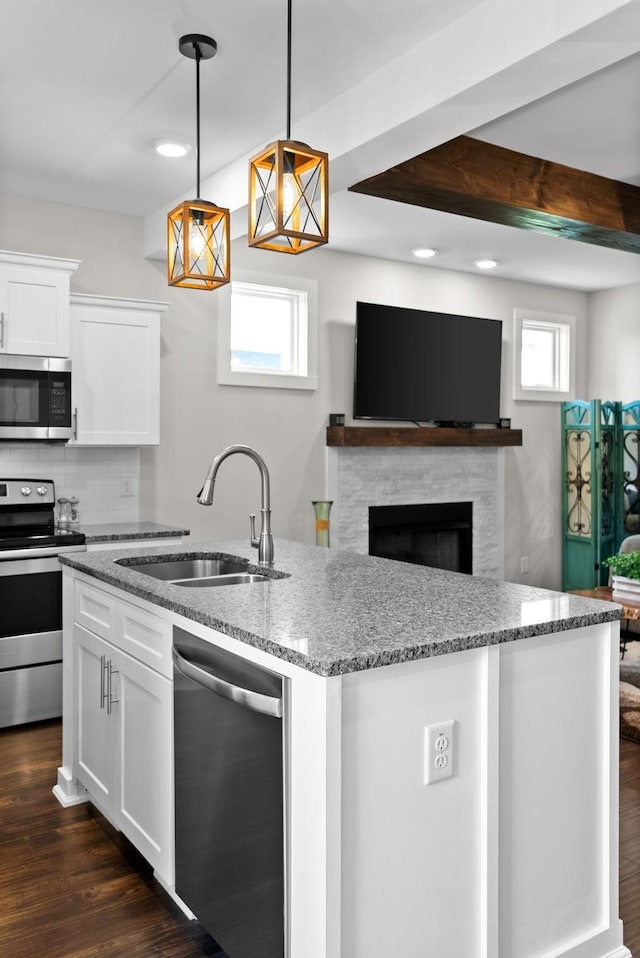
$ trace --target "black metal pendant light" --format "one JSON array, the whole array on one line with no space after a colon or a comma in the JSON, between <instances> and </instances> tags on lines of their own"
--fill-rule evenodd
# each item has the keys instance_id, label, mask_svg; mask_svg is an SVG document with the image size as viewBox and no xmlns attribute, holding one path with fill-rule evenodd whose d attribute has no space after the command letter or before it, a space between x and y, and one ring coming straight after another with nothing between
<instances>
[{"instance_id":1,"label":"black metal pendant light","mask_svg":"<svg viewBox=\"0 0 640 958\"><path fill-rule=\"evenodd\" d=\"M179 39L179 50L183 55L196 61L196 161L197 167L196 198L182 203L168 214L168 284L174 286L211 290L228 283L230 279L230 214L228 210L200 198L200 60L213 58L217 51L216 41L208 36L197 34L188 34Z\"/></svg>"},{"instance_id":2,"label":"black metal pendant light","mask_svg":"<svg viewBox=\"0 0 640 958\"><path fill-rule=\"evenodd\" d=\"M287 96L286 139L272 143L250 161L249 176L249 210L248 243L252 246L295 254L328 242L328 157L326 153L314 150L306 144L291 139L291 44L292 0L288 0L287 33Z\"/></svg>"}]
</instances>

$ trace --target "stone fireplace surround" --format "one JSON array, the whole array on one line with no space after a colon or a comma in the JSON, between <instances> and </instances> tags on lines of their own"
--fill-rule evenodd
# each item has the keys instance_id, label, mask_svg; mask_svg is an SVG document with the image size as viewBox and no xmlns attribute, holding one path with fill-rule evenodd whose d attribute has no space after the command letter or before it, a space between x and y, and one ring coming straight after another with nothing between
<instances>
[{"instance_id":1,"label":"stone fireplace surround","mask_svg":"<svg viewBox=\"0 0 640 958\"><path fill-rule=\"evenodd\" d=\"M362 554L368 554L368 508L372 506L468 501L473 503L473 574L498 579L504 579L504 452L501 448L432 446L426 447L334 447L327 447L327 498L334 501L331 514L331 546Z\"/></svg>"}]
</instances>

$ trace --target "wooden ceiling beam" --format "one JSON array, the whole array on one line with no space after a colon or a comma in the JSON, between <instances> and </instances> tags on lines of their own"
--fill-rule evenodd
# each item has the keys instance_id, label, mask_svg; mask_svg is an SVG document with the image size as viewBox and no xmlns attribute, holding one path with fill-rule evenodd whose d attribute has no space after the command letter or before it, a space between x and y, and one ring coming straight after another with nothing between
<instances>
[{"instance_id":1,"label":"wooden ceiling beam","mask_svg":"<svg viewBox=\"0 0 640 958\"><path fill-rule=\"evenodd\" d=\"M350 187L352 191L505 225L532 230L634 253L640 253L640 187L600 176L496 146L467 136L461 136Z\"/></svg>"}]
</instances>

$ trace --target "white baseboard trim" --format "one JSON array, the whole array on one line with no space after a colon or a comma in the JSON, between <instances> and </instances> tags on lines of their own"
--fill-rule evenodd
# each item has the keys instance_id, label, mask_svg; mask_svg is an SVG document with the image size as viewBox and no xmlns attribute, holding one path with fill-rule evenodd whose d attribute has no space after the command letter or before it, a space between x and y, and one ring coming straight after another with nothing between
<instances>
[{"instance_id":1,"label":"white baseboard trim","mask_svg":"<svg viewBox=\"0 0 640 958\"><path fill-rule=\"evenodd\" d=\"M72 797L66 796L59 787L58 784L52 788L53 794L63 807L70 807L79 804L85 803L90 800L88 794L84 795L76 795Z\"/></svg>"},{"instance_id":2,"label":"white baseboard trim","mask_svg":"<svg viewBox=\"0 0 640 958\"><path fill-rule=\"evenodd\" d=\"M69 807L89 801L90 797L88 792L71 774L68 768L63 766L58 768L57 773L57 783L52 789L53 794L63 807Z\"/></svg>"},{"instance_id":3,"label":"white baseboard trim","mask_svg":"<svg viewBox=\"0 0 640 958\"><path fill-rule=\"evenodd\" d=\"M584 936L581 940L567 943L551 952L545 953L545 958L633 958L629 949L622 943L623 939L622 922L617 918L610 927L598 933Z\"/></svg>"},{"instance_id":4,"label":"white baseboard trim","mask_svg":"<svg viewBox=\"0 0 640 958\"><path fill-rule=\"evenodd\" d=\"M162 877L154 870L153 874L155 879L189 919L193 920L197 919L195 915L188 907L182 899L176 894L174 886L168 885Z\"/></svg>"}]
</instances>

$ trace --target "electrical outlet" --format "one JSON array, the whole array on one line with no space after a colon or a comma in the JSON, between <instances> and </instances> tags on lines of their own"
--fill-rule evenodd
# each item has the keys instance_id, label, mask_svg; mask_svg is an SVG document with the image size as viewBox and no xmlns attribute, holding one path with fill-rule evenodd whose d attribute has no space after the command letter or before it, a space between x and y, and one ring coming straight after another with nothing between
<instances>
[{"instance_id":1,"label":"electrical outlet","mask_svg":"<svg viewBox=\"0 0 640 958\"><path fill-rule=\"evenodd\" d=\"M135 495L134 482L134 476L121 476L120 485L120 497L132 497Z\"/></svg>"},{"instance_id":2,"label":"electrical outlet","mask_svg":"<svg viewBox=\"0 0 640 958\"><path fill-rule=\"evenodd\" d=\"M453 776L454 742L454 720L447 721L425 727L424 764L424 784L428 785Z\"/></svg>"},{"instance_id":3,"label":"electrical outlet","mask_svg":"<svg viewBox=\"0 0 640 958\"><path fill-rule=\"evenodd\" d=\"M527 574L529 571L529 561L528 557L521 557L521 574Z\"/></svg>"}]
</instances>

